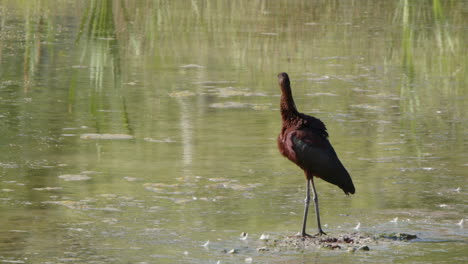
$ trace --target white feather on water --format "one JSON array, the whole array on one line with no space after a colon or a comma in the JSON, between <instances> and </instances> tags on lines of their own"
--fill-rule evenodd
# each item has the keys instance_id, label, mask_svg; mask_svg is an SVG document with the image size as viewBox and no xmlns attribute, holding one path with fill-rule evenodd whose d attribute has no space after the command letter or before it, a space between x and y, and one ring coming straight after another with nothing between
<instances>
[{"instance_id":1,"label":"white feather on water","mask_svg":"<svg viewBox=\"0 0 468 264\"><path fill-rule=\"evenodd\" d=\"M355 230L359 230L361 225L361 224L359 221L357 225L355 226L357 227L354 227Z\"/></svg>"}]
</instances>

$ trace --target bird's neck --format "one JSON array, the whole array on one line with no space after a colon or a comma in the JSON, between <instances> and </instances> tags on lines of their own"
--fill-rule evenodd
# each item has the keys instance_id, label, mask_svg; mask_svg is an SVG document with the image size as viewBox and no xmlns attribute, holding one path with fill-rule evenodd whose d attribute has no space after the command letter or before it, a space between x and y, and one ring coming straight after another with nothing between
<instances>
[{"instance_id":1,"label":"bird's neck","mask_svg":"<svg viewBox=\"0 0 468 264\"><path fill-rule=\"evenodd\" d=\"M281 98L280 105L282 120L285 121L289 121L297 117L299 113L298 113L292 94L290 87L282 87L282 93Z\"/></svg>"}]
</instances>

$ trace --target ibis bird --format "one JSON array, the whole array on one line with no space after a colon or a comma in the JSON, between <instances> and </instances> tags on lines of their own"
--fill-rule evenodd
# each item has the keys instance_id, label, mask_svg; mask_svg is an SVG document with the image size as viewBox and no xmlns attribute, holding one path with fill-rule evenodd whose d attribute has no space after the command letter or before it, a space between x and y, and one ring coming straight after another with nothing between
<instances>
[{"instance_id":1,"label":"ibis bird","mask_svg":"<svg viewBox=\"0 0 468 264\"><path fill-rule=\"evenodd\" d=\"M278 146L280 153L298 166L304 171L307 183L306 190L305 206L302 227L300 234L303 237L313 237L306 233L306 227L309 204L310 204L310 193L312 189L318 228L318 235L326 234L321 227L317 193L314 182L314 177L319 178L335 185L342 189L346 195L355 193L355 188L348 172L339 159L334 149L328 139L328 133L324 123L317 118L298 112L293 98L288 74L283 72L277 75L281 92L280 108L282 121L282 128L277 140Z\"/></svg>"}]
</instances>

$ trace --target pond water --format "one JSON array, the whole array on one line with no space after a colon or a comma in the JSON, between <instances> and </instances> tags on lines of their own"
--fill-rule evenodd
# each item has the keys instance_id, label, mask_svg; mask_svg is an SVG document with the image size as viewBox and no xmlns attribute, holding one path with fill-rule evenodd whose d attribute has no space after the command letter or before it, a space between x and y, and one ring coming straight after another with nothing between
<instances>
[{"instance_id":1,"label":"pond water","mask_svg":"<svg viewBox=\"0 0 468 264\"><path fill-rule=\"evenodd\" d=\"M458 263L467 262L468 221L467 96L467 38L466 1L155 1L7 1L0 4L0 263L245 263ZM352 232L359 222L359 231L375 234L403 232L418 235L418 240L386 243L371 247L371 251L350 253L345 250L283 250L257 251L262 245L261 234L275 239L296 234L301 224L306 184L302 171L279 154L275 141L280 129L278 72L289 72L296 103L300 111L318 117L327 124L331 141L354 181L357 194L347 197L337 187L320 180L316 181L324 230L332 234ZM312 234L317 226L312 208L308 229ZM246 240L239 239L242 232L249 234ZM236 254L225 253L236 248Z\"/></svg>"}]
</instances>

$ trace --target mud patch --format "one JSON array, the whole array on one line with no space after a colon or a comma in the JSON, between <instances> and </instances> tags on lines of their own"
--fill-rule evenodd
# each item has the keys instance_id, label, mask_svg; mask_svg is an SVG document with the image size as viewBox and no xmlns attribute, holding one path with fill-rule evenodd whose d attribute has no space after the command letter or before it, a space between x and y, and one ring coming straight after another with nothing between
<instances>
[{"instance_id":1,"label":"mud patch","mask_svg":"<svg viewBox=\"0 0 468 264\"><path fill-rule=\"evenodd\" d=\"M402 233L380 234L376 235L358 232L354 233L334 235L328 235L308 237L292 236L288 236L281 239L271 240L265 241L265 245L264 249L272 250L276 251L281 250L304 250L322 248L337 250L346 250L353 253L355 250L367 251L371 250L373 245L381 244L386 242L389 243L396 240L401 241L407 241L417 239L417 235Z\"/></svg>"}]
</instances>

